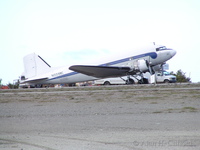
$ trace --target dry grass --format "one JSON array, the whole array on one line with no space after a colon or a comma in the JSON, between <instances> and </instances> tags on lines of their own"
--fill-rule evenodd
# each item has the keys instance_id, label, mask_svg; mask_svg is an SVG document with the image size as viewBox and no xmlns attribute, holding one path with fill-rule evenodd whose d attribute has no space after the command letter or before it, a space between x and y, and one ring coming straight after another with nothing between
<instances>
[{"instance_id":1,"label":"dry grass","mask_svg":"<svg viewBox=\"0 0 200 150\"><path fill-rule=\"evenodd\" d=\"M41 103L37 105L42 105L42 103L49 103L62 102L73 103L102 102L100 103L107 102L124 102L133 103L134 105L143 104L150 104L156 106L160 104L169 103L173 105L175 103L182 106L184 108L171 108L160 110L156 110L152 113L188 112L195 112L200 110L192 105L188 105L192 102L198 102L200 98L200 90L199 85L185 84L183 85L173 84L171 85L138 85L114 86L86 87L64 88L54 89L56 88L44 89L30 89L8 90L0 90L0 103L4 104L21 102L26 103L32 102L37 103Z\"/></svg>"}]
</instances>

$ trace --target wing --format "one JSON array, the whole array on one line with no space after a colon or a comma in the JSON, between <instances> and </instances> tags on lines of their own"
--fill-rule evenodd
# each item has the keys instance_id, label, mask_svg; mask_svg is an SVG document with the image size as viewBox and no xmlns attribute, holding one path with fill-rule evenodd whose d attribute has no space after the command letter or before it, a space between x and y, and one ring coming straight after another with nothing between
<instances>
[{"instance_id":1,"label":"wing","mask_svg":"<svg viewBox=\"0 0 200 150\"><path fill-rule=\"evenodd\" d=\"M107 66L93 66L79 65L75 65L70 67L69 68L69 69L74 71L76 72L83 73L83 74L99 78L103 78L114 77L124 76L128 74L127 73L131 70L130 67L123 67Z\"/></svg>"}]
</instances>

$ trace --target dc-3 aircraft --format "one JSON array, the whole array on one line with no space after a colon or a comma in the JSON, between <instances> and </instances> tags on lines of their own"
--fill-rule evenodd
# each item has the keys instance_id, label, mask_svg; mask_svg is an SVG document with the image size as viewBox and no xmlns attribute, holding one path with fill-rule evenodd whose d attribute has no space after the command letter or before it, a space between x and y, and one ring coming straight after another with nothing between
<instances>
[{"instance_id":1,"label":"dc-3 aircraft","mask_svg":"<svg viewBox=\"0 0 200 150\"><path fill-rule=\"evenodd\" d=\"M167 60L171 59L176 53L176 51L172 49L165 46L152 44L147 47L125 53L125 52L119 55L121 56L115 59L114 60L114 56L109 56L106 62L99 65L73 65L69 67L60 67L54 68L52 67L38 55L35 54L35 53L25 56L23 60L24 62L24 72L20 78L20 84L23 85L41 86L43 84L73 84L78 82L82 82L95 80L103 78L127 76L126 83L129 84L133 83L133 79L131 77L139 76L141 84L146 82L143 77L143 73L149 72L153 78L155 71L160 70ZM98 58L99 61L104 58Z\"/></svg>"}]
</instances>

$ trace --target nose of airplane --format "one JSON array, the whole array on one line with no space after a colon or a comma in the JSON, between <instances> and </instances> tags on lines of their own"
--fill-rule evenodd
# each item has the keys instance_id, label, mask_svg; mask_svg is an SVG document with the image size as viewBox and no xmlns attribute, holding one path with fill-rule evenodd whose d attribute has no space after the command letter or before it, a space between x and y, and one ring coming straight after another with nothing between
<instances>
[{"instance_id":1,"label":"nose of airplane","mask_svg":"<svg viewBox=\"0 0 200 150\"><path fill-rule=\"evenodd\" d=\"M176 53L176 51L172 49L170 52L171 57L173 57Z\"/></svg>"}]
</instances>

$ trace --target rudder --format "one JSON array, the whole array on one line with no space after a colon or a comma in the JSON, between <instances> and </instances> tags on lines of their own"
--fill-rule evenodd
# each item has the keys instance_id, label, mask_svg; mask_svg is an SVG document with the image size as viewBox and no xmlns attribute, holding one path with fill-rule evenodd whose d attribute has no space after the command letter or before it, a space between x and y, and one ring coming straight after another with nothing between
<instances>
[{"instance_id":1,"label":"rudder","mask_svg":"<svg viewBox=\"0 0 200 150\"><path fill-rule=\"evenodd\" d=\"M25 77L28 78L34 77L41 74L45 73L50 70L51 66L38 55L34 53L31 54L27 55L26 55L23 60L24 63Z\"/></svg>"}]
</instances>

